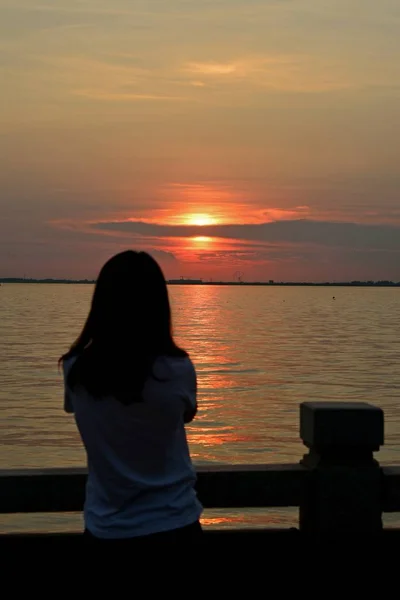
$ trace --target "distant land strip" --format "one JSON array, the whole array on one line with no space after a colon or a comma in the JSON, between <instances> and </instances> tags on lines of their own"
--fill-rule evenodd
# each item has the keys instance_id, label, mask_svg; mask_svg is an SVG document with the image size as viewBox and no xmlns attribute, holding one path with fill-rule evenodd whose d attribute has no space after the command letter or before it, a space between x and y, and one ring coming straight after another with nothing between
<instances>
[{"instance_id":1,"label":"distant land strip","mask_svg":"<svg viewBox=\"0 0 400 600\"><path fill-rule=\"evenodd\" d=\"M189 285L218 286L292 286L299 287L303 286L310 287L400 287L400 282L386 281L387 280L377 281L359 281L337 282L303 282L277 281L271 280L267 282L259 281L209 281L186 279L167 280L168 285ZM0 278L0 284L89 284L93 285L97 281L86 279L81 280L67 279L60 279L48 278L44 279L22 278Z\"/></svg>"}]
</instances>

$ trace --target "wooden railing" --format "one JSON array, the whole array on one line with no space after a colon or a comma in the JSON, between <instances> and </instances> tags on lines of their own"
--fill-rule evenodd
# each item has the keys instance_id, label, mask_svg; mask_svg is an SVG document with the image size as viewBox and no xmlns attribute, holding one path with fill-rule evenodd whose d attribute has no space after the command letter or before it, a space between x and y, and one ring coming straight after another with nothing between
<instances>
[{"instance_id":1,"label":"wooden railing","mask_svg":"<svg viewBox=\"0 0 400 600\"><path fill-rule=\"evenodd\" d=\"M206 531L207 535L247 536L280 532L312 536L360 533L377 534L400 533L400 529L383 529L382 513L400 512L400 467L381 467L373 455L384 444L384 415L381 409L365 403L309 403L300 405L300 436L308 451L298 464L218 466L199 467L197 487L199 498L205 508L244 508L298 507L299 511L298 528L274 530L270 529L259 530ZM66 469L0 471L0 513L63 513L82 511L86 478L86 469ZM38 534L9 534L0 535L0 541L38 539ZM54 538L54 534L42 534L48 538Z\"/></svg>"}]
</instances>

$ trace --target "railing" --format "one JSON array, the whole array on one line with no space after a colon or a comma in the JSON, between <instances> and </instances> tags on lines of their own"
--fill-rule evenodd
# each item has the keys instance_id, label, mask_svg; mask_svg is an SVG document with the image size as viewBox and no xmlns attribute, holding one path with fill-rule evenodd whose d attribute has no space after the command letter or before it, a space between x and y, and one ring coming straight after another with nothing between
<instances>
[{"instance_id":1,"label":"railing","mask_svg":"<svg viewBox=\"0 0 400 600\"><path fill-rule=\"evenodd\" d=\"M300 405L300 436L309 452L297 464L216 466L198 468L197 490L204 508L238 508L299 507L298 529L270 529L219 531L205 531L210 537L219 535L244 536L275 533L311 536L363 533L372 534L400 534L400 529L383 529L382 513L400 512L400 467L381 467L373 455L384 444L384 415L381 409L365 403L327 403L309 402ZM85 469L61 469L0 471L0 513L61 513L82 511L86 477ZM2 534L0 541L38 539L38 534ZM54 538L54 534L43 534L41 538ZM70 539L74 534L68 534L60 537Z\"/></svg>"}]
</instances>

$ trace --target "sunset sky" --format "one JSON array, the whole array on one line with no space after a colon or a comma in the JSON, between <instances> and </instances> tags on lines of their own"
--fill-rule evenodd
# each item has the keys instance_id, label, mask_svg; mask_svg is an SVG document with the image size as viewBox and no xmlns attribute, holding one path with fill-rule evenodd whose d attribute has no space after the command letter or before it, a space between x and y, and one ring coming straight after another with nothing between
<instances>
[{"instance_id":1,"label":"sunset sky","mask_svg":"<svg viewBox=\"0 0 400 600\"><path fill-rule=\"evenodd\" d=\"M159 259L167 276L230 280L238 270L245 280L305 280L400 279L400 0L0 0L0 277L95 277L102 263L113 253L126 248L146 249Z\"/></svg>"}]
</instances>

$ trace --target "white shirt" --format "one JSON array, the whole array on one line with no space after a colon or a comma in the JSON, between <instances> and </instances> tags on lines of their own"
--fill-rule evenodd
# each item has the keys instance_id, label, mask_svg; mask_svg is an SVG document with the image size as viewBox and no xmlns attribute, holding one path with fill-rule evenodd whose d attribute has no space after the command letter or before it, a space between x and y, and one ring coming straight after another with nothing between
<instances>
[{"instance_id":1,"label":"white shirt","mask_svg":"<svg viewBox=\"0 0 400 600\"><path fill-rule=\"evenodd\" d=\"M190 458L184 423L184 413L194 409L196 405L197 386L195 369L189 358L162 357L157 360L153 368L155 376L162 381L149 377L143 391L143 401L126 406L112 398L96 400L83 390L72 391L65 382L65 410L73 414L87 453L88 475L84 512L85 526L95 536L105 538L124 538L170 530L191 524L200 517L202 510L194 489L196 474ZM64 381L74 361L74 357L64 361Z\"/></svg>"}]
</instances>

